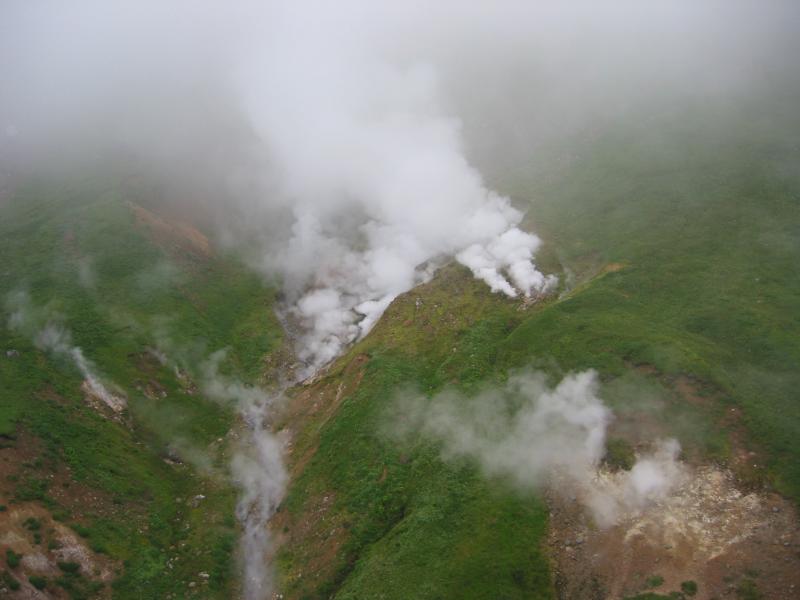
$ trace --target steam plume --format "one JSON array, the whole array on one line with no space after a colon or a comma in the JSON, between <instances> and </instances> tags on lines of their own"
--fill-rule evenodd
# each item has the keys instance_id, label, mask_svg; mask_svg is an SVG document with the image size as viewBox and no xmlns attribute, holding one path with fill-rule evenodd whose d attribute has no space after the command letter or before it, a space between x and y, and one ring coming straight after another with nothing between
<instances>
[{"instance_id":1,"label":"steam plume","mask_svg":"<svg viewBox=\"0 0 800 600\"><path fill-rule=\"evenodd\" d=\"M406 439L417 433L440 444L443 459L466 458L475 461L489 477L506 479L524 489L538 489L549 485L573 493L577 492L600 526L610 526L622 515L642 508L669 493L680 480L684 470L677 460L680 447L675 440L659 441L653 453L641 456L630 471L613 478L598 475L598 466L605 453L606 432L613 416L599 397L597 375L593 370L566 376L555 388L549 388L543 375L536 373L522 373L511 377L504 388L487 390L473 398L466 398L453 391L444 392L429 400L418 396L399 397L390 432Z\"/></svg>"},{"instance_id":2,"label":"steam plume","mask_svg":"<svg viewBox=\"0 0 800 600\"><path fill-rule=\"evenodd\" d=\"M47 2L35 5L12 2L7 17L16 24L5 43L14 59L4 63L3 79L24 87L0 103L0 115L16 132L5 141L18 154L58 163L49 148L77 137L84 161L96 153L106 157L127 153L139 167L168 178L171 185L188 189L179 177L187 163L198 157L216 177L200 195L219 189L219 201L232 208L222 223L232 238L238 238L236 215L241 215L262 244L261 269L282 274L290 311L306 329L298 354L311 373L341 352L342 347L368 332L394 297L429 277L429 266L453 254L494 290L512 296L544 292L556 281L537 272L532 262L539 238L517 228L523 215L504 197L489 189L466 158L461 121L448 110L438 68L426 58L396 55L394 42L385 47L373 36L383 31L389 40L418 26L405 7L391 6L378 10L363 2L348 2L332 7L320 2L280 3L243 2L220 12L209 2L186 3L124 2L110 11L103 3L86 0L65 10ZM43 111L26 93L39 100L68 85L82 91ZM166 24L190 16L194 24L176 48L174 31ZM142 49L135 36L145 29L151 50ZM206 156L197 157L197 146L209 148ZM59 51L43 53L39 43ZM220 155L228 147L235 158Z\"/></svg>"},{"instance_id":3,"label":"steam plume","mask_svg":"<svg viewBox=\"0 0 800 600\"><path fill-rule=\"evenodd\" d=\"M679 98L712 102L757 91L776 74L795 72L797 10L790 2L694 1L649 2L435 2L299 1L126 0L6 0L0 4L0 159L4 170L34 174L115 170L159 182L169 200L193 214L198 207L217 221L220 239L236 245L243 240L258 247L254 263L266 273L281 276L288 311L305 326L298 351L310 374L371 328L394 297L425 279L443 258L452 255L495 291L511 296L542 293L555 283L533 265L539 238L519 228L521 214L505 196L492 190L473 164L523 169L537 145L593 129L599 123L637 107L649 116L655 104ZM496 426L488 439L475 422L459 420L453 404L445 402L433 425L419 425L453 452L478 459L487 471L533 486L552 467L583 477L596 463L609 416L583 378L577 376L554 390L532 385L524 421L489 413ZM275 499L273 484L255 475L260 469L281 484L284 477L272 460L279 455L259 416L273 399L211 376L206 393L240 399L255 438L237 467L244 490L242 514L260 524ZM532 444L539 459L500 439L501 427L512 427L519 444ZM531 435L554 436L555 446L578 454L561 457L536 444ZM536 424L540 418L560 424L561 434ZM535 408L545 397L553 406Z\"/></svg>"},{"instance_id":4,"label":"steam plume","mask_svg":"<svg viewBox=\"0 0 800 600\"><path fill-rule=\"evenodd\" d=\"M10 167L32 172L115 168L161 182L165 195L190 211L198 205L218 221L220 238L236 244L245 239L260 247L254 262L264 271L282 276L289 310L307 329L299 351L309 374L338 354L342 347L368 331L394 297L423 280L443 257L454 256L495 291L512 296L545 292L556 282L533 266L539 238L518 228L522 214L483 180L472 159L497 168L518 167L541 144L591 129L613 116L637 109L649 115L659 103L700 98L704 103L747 96L777 74L788 74L787 58L795 55L798 12L790 2L709 1L637 2L464 2L270 1L243 0L222 4L209 0L38 1L6 0L0 8L0 143L0 158Z\"/></svg>"}]
</instances>

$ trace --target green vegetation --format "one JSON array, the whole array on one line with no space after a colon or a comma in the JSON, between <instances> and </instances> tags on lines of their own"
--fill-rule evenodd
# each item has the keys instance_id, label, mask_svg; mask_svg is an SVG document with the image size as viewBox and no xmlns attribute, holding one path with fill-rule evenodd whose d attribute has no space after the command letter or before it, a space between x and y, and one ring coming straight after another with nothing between
<instances>
[{"instance_id":1,"label":"green vegetation","mask_svg":"<svg viewBox=\"0 0 800 600\"><path fill-rule=\"evenodd\" d=\"M687 596L691 597L696 595L698 590L698 586L696 582L691 580L681 582L681 591Z\"/></svg>"},{"instance_id":2,"label":"green vegetation","mask_svg":"<svg viewBox=\"0 0 800 600\"><path fill-rule=\"evenodd\" d=\"M489 294L458 267L445 268L432 282L399 298L372 332L332 369L314 390L347 390L335 414L310 417L296 437L295 458L303 466L277 516L291 536L277 557L283 587L289 598L551 598L552 585L543 548L547 512L539 499L483 477L470 463L443 463L436 447L421 441L406 447L385 435L394 397L405 389L430 395L450 385L469 394L531 365L557 378L569 371L593 368L600 372L603 396L622 419L648 414L691 455L724 460L730 448L720 419L732 406L741 407L750 442L767 450L768 461L759 476L800 501L800 405L798 401L800 346L800 243L800 181L790 166L800 164L799 124L788 107L775 105L766 113L755 107L712 115L688 111L628 120L582 141L577 158L572 147L552 151L554 168L541 159L522 174L505 172L493 184L522 201L535 196L529 219L546 243L540 263L562 273L563 293L524 311L515 303ZM629 440L611 438L606 463L616 468L629 468L633 456ZM680 394L672 384L681 376L691 383L693 398ZM639 600L691 596L689 588L666 595L644 593Z\"/></svg>"},{"instance_id":3,"label":"green vegetation","mask_svg":"<svg viewBox=\"0 0 800 600\"><path fill-rule=\"evenodd\" d=\"M88 528L78 523L72 523L70 526L72 530L76 532L79 535L84 538L89 538L91 535L91 530Z\"/></svg>"},{"instance_id":4,"label":"green vegetation","mask_svg":"<svg viewBox=\"0 0 800 600\"><path fill-rule=\"evenodd\" d=\"M778 102L768 110L754 106L712 115L689 112L627 119L580 142L580 154L552 150L554 168L545 160L502 177L497 186L523 203L534 197L530 220L546 241L541 264L563 276L561 294L528 307L494 294L460 267L449 265L429 283L398 298L375 329L308 389L294 389L295 401L310 393L323 409L301 415L293 442L294 480L276 518L287 538L276 559L282 587L290 599L552 598L555 592L545 548L548 509L537 495L485 477L468 461L444 462L436 445L416 438L402 444L389 435L394 397L404 393L430 395L450 387L468 395L505 380L514 370L533 367L557 381L565 372L594 368L601 374L601 394L623 420L648 413L695 455L725 459L729 441L718 425L730 408L741 408L741 427L767 458L758 476L800 501L800 373L800 243L799 122ZM224 438L236 419L230 406L204 399L195 386L210 353L228 347L220 371L251 382L263 376L264 356L280 344L279 327L270 309L274 293L231 256L199 256L177 244L153 241L145 226L137 225L122 191L92 183L68 189L28 188L0 207L2 322L0 348L17 351L0 357L0 441L12 450L23 435L34 437L43 454L13 477L13 502L37 502L123 568L112 589L117 599L181 597L197 571L210 573L207 598L235 596L232 566L236 530L231 518L235 496L224 475ZM49 322L61 326L91 362L106 385L125 394L130 409L116 421L85 405L80 374L67 356L36 348L34 333ZM102 507L62 506L48 475L66 465L75 484L98 492ZM76 569L62 567L63 575L53 582L75 598L89 596L95 588ZM632 441L612 436L605 461L612 468L631 468ZM691 597L698 587L687 580L678 592L640 594L638 600ZM741 600L761 597L749 577L736 588ZM691 382L691 399L677 392L673 384L681 378ZM28 311L22 325L5 326L18 311ZM196 507L186 501L201 489L207 498ZM646 582L650 589L664 584L655 575Z\"/></svg>"},{"instance_id":5,"label":"green vegetation","mask_svg":"<svg viewBox=\"0 0 800 600\"><path fill-rule=\"evenodd\" d=\"M743 578L736 588L736 596L738 600L760 600L764 597L759 591L757 586L754 580L749 578Z\"/></svg>"},{"instance_id":6,"label":"green vegetation","mask_svg":"<svg viewBox=\"0 0 800 600\"><path fill-rule=\"evenodd\" d=\"M551 587L547 561L542 547L546 524L546 508L540 500L496 488L469 464L453 466L441 462L437 449L422 442L408 449L382 434L392 398L410 385L428 392L456 382L464 389L473 389L491 375L495 340L506 335L520 314L513 306L498 297L459 268L448 268L435 281L399 298L369 337L355 347L318 385L336 390L340 382L350 390L333 420L323 424L312 422L297 437L298 452L319 446L302 474L290 490L282 510L302 521L315 514L326 496L336 499L323 521L312 518L310 536L287 543L278 559L284 578L283 585L291 597L326 598L360 598L380 594L387 598L469 597L474 598L549 598ZM330 549L316 536L333 528L345 541L325 566L327 578L320 580L289 578L303 565L317 563ZM362 377L357 370L343 366L368 354Z\"/></svg>"},{"instance_id":7,"label":"green vegetation","mask_svg":"<svg viewBox=\"0 0 800 600\"><path fill-rule=\"evenodd\" d=\"M653 592L646 592L625 598L624 600L685 600L696 595L698 587L695 581L685 581L681 583L681 591L673 591L666 594L662 594ZM663 577L655 575L647 578L644 587L647 589L653 589L662 586L664 582Z\"/></svg>"},{"instance_id":8,"label":"green vegetation","mask_svg":"<svg viewBox=\"0 0 800 600\"><path fill-rule=\"evenodd\" d=\"M80 564L73 562L65 562L59 561L57 564L59 568L65 573L72 574L78 573L80 570Z\"/></svg>"},{"instance_id":9,"label":"green vegetation","mask_svg":"<svg viewBox=\"0 0 800 600\"><path fill-rule=\"evenodd\" d=\"M96 597L96 594L103 589L104 585L102 582L90 581L84 578L80 572L80 564L72 562L58 562L58 567L64 574L55 580L55 584L67 592L71 600L88 600L89 598Z\"/></svg>"},{"instance_id":10,"label":"green vegetation","mask_svg":"<svg viewBox=\"0 0 800 600\"><path fill-rule=\"evenodd\" d=\"M659 594L651 592L639 594L629 597L627 597L623 600L684 600L684 595L680 592L671 592L667 595Z\"/></svg>"},{"instance_id":11,"label":"green vegetation","mask_svg":"<svg viewBox=\"0 0 800 600\"><path fill-rule=\"evenodd\" d=\"M3 571L0 575L0 584L6 587L12 591L20 590L21 585L17 579L11 574L7 571Z\"/></svg>"},{"instance_id":12,"label":"green vegetation","mask_svg":"<svg viewBox=\"0 0 800 600\"><path fill-rule=\"evenodd\" d=\"M208 598L230 598L236 588L231 551L237 528L232 518L235 495L225 474L222 439L235 421L233 407L205 399L195 383L201 380L203 362L216 350L228 348L219 371L253 383L261 374L264 356L280 344L280 329L270 308L275 293L234 258L225 255L199 256L170 240L155 240L146 226L137 223L126 201L127 191L83 181L73 187L29 186L0 206L0 349L0 439L12 450L24 436L33 436L42 448L41 460L29 462L14 483L13 502L38 502L87 540L91 547L123 565L114 584L114 598L157 598L184 593L188 581L203 569L212 574ZM69 333L71 344L80 347L107 388L126 397L129 408L118 423L85 404L81 387L82 376L68 356L36 348L33 337L49 322ZM94 490L98 505L64 505L55 501L49 474L61 464L67 467L75 483ZM66 570L57 583L75 598L88 597L95 585ZM208 498L196 508L180 501L201 492ZM169 361L162 365L154 350L165 352ZM12 316L24 314L23 322L11 323ZM223 559L215 549L222 547L229 551ZM170 571L167 560L178 557ZM27 528L42 537L30 522Z\"/></svg>"},{"instance_id":13,"label":"green vegetation","mask_svg":"<svg viewBox=\"0 0 800 600\"><path fill-rule=\"evenodd\" d=\"M800 373L797 369L800 353L800 246L798 236L800 208L799 147L796 142L800 130L794 97L760 102L711 115L688 110L630 120L584 144L579 156L565 167L506 178L516 196L537 198L529 216L551 247L551 259L576 274L576 287L560 301L531 316L507 338L498 354L511 364L524 365L532 356L551 357L564 369L595 368L612 377L625 372L629 365L651 365L666 376L690 375L707 385L721 402L711 403L719 413L731 406L740 407L752 441L769 452L763 473L783 492L800 501L800 446L796 442L800 424ZM619 266L615 271L602 268L611 263Z\"/></svg>"},{"instance_id":14,"label":"green vegetation","mask_svg":"<svg viewBox=\"0 0 800 600\"><path fill-rule=\"evenodd\" d=\"M7 549L6 554L6 561L9 568L14 569L18 567L20 563L23 556L22 554L18 554L12 549Z\"/></svg>"},{"instance_id":15,"label":"green vegetation","mask_svg":"<svg viewBox=\"0 0 800 600\"><path fill-rule=\"evenodd\" d=\"M610 438L606 444L606 454L604 458L604 462L611 470L630 470L635 463L636 458L633 448L629 442L621 438Z\"/></svg>"},{"instance_id":16,"label":"green vegetation","mask_svg":"<svg viewBox=\"0 0 800 600\"><path fill-rule=\"evenodd\" d=\"M48 580L44 577L32 575L28 577L29 582L38 590L44 590L48 584Z\"/></svg>"}]
</instances>

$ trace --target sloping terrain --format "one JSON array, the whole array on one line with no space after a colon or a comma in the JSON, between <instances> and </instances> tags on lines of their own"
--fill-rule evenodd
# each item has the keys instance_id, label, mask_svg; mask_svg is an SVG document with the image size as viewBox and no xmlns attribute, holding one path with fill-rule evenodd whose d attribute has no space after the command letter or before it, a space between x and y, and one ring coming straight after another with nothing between
<instances>
[{"instance_id":1,"label":"sloping terrain","mask_svg":"<svg viewBox=\"0 0 800 600\"><path fill-rule=\"evenodd\" d=\"M560 274L560 290L532 301L494 295L461 266L447 265L429 282L398 297L369 334L311 380L291 388L274 422L286 435L290 487L272 523L279 588L282 598L540 598L795 597L800 554L796 509L800 494L800 378L800 206L800 128L784 103L727 114L635 117L581 141L581 153L568 152L574 139L524 167L498 168L496 186L530 207L531 226L547 241L538 258L542 270ZM277 368L291 369L274 310L275 292L188 223L144 206L142 194L116 185L83 182L55 187L32 185L6 197L0 207L2 322L0 329L0 561L0 585L10 597L237 598L235 497L227 466L239 425L233 405L206 399L202 388L211 371L248 383L266 382ZM454 389L468 397L522 369L536 369L557 382L565 373L592 368L599 372L602 398L615 412L601 475L613 479L657 438L676 436L690 477L665 501L602 530L572 498L487 477L469 459L443 461L439 446L418 436L397 439L397 398ZM218 367L209 367L213 353L228 348Z\"/></svg>"},{"instance_id":2,"label":"sloping terrain","mask_svg":"<svg viewBox=\"0 0 800 600\"><path fill-rule=\"evenodd\" d=\"M0 207L0 295L2 299L0 335L0 477L2 585L9 597L85 598L96 595L119 598L231 598L238 588L234 551L238 533L233 511L235 495L227 476L228 432L236 425L233 407L205 399L198 388L209 353L228 347L221 371L249 382L260 378L264 355L280 343L280 329L272 315L273 292L235 260L209 251L202 235L187 224L173 226L141 207L130 205L126 189L92 181L56 187L37 185L18 191Z\"/></svg>"},{"instance_id":3,"label":"sloping terrain","mask_svg":"<svg viewBox=\"0 0 800 600\"><path fill-rule=\"evenodd\" d=\"M669 113L636 116L584 141L578 154L570 147L552 150L552 169L536 161L528 168L500 169L495 185L522 200L533 198L530 219L547 244L539 264L563 277L561 294L529 305L490 295L457 267L445 268L433 281L396 299L374 331L312 384L294 389L284 422L292 434L290 461L294 481L272 527L283 542L278 558L285 598L614 598L626 593L654 599L668 593L708 599L719 591L737 598L793 597L798 561L796 504L800 497L800 397L800 320L800 179L800 127L788 100L715 114ZM760 503L739 535L750 545L710 573L700 572L693 562L675 562L675 552L664 543L648 555L648 572L630 571L623 584L608 579L619 564L611 559L569 576L584 578L588 586L565 581L563 546L575 543L575 519L549 521L544 500L501 481L486 480L471 463L443 463L437 447L424 441L405 446L390 437L392 400L409 389L429 394L450 386L472 394L484 384L501 381L514 369L532 366L554 376L588 368L599 370L603 383L601 395L617 414L609 447L618 454L634 453L659 436L672 435L682 441L684 462L697 472L696 493L698 522L715 529L705 495L729 498L733 512L739 501ZM724 489L711 493L701 481L708 471ZM780 530L776 551L756 551ZM696 548L683 548L701 562L710 559ZM590 546L602 551L603 537ZM792 500L784 505L775 491Z\"/></svg>"}]
</instances>

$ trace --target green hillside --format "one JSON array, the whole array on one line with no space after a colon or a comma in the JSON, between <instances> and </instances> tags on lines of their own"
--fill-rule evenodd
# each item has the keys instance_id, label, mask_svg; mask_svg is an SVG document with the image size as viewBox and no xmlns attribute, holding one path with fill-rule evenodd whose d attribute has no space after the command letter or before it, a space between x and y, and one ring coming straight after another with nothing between
<instances>
[{"instance_id":1,"label":"green hillside","mask_svg":"<svg viewBox=\"0 0 800 600\"><path fill-rule=\"evenodd\" d=\"M271 310L274 293L233 258L194 252L180 240L157 239L145 224L137 223L125 190L83 182L70 187L29 186L0 206L0 295L3 301L0 334L0 436L4 478L0 488L0 504L8 507L8 515L32 502L46 509L43 532L35 546L46 553L56 550L50 519L67 525L86 539L93 551L108 558L114 566L113 597L118 598L183 598L200 571L209 574L202 597L230 598L237 586L233 552L237 533L233 510L235 494L226 477L226 435L236 422L233 407L206 400L196 390L202 363L212 351L229 348L223 370L246 381L256 381L263 369L262 357L279 343L281 334ZM85 355L106 387L127 396L128 409L122 419L112 419L87 405L81 387L82 375L66 354L39 349L35 344L36 331L55 323ZM77 599L109 586L66 573L46 583L54 594L60 587ZM12 578L25 579L25 573L8 565ZM163 365L156 350L171 354ZM14 313L27 315L15 326Z\"/></svg>"},{"instance_id":2,"label":"green hillside","mask_svg":"<svg viewBox=\"0 0 800 600\"><path fill-rule=\"evenodd\" d=\"M800 178L800 128L788 103L713 114L692 110L620 122L576 146L558 148L527 166L502 170L494 184L523 204L531 199L530 224L546 240L541 266L561 274L562 294L529 308L491 294L456 265L443 270L433 281L398 298L375 329L312 388L296 390L286 427L299 430L291 462L296 477L274 527L286 537L278 560L288 598L545 598L554 595L545 545L547 511L539 498L517 492L502 481L487 481L469 464L445 464L428 442L406 447L384 434L397 391L410 388L430 394L449 385L471 394L483 383L501 381L514 369L532 365L555 376L574 370L597 368L603 381L602 395L619 413L635 421L657 402L662 432L678 436L688 456L732 463L733 441L758 451L759 466L737 474L755 486L770 485L800 501L800 370ZM687 398L674 386L679 377L688 378L702 398ZM732 406L743 416L734 422L727 415ZM313 402L330 408L304 408Z\"/></svg>"},{"instance_id":3,"label":"green hillside","mask_svg":"<svg viewBox=\"0 0 800 600\"><path fill-rule=\"evenodd\" d=\"M687 460L726 462L748 486L773 488L800 502L800 371L800 130L788 101L714 113L690 110L627 119L533 157L530 164L497 170L495 185L529 210L527 223L545 240L539 266L561 277L559 293L530 305L493 294L456 263L444 267L431 281L397 298L373 330L316 380L292 389L278 427L291 431L291 485L271 527L280 545L275 562L285 599L552 598L557 590L547 543L548 508L541 496L483 476L470 461L444 462L437 446L419 438L401 441L390 435L398 394L456 389L470 396L520 368L536 368L556 380L571 370L597 369L604 397L624 424L642 421L680 439ZM205 399L200 388L209 355L228 347L221 372L251 384L267 378L265 357L283 342L273 311L274 291L232 256L210 250L199 231L128 202L142 196L125 187L84 182L67 186L30 185L0 205L2 324L0 328L0 502L8 511L39 511L40 530L16 517L29 545L51 556L54 532L61 524L77 534L114 576L110 579L64 573L43 583L76 599L100 593L117 598L236 598L234 491L227 477L229 434L238 427L234 407ZM105 386L127 399L128 411L116 417L87 404L82 375L69 355L37 346L37 335L49 325L69 334L69 346L80 348ZM612 431L612 445L622 456L642 440L622 428ZM757 453L752 467L734 462L737 444ZM7 556L3 577L25 580L25 570ZM691 381L691 398L678 384Z\"/></svg>"},{"instance_id":4,"label":"green hillside","mask_svg":"<svg viewBox=\"0 0 800 600\"><path fill-rule=\"evenodd\" d=\"M752 442L767 449L769 477L780 490L800 502L800 466L797 433L800 429L800 317L800 123L788 98L785 103L759 103L731 113L664 116L604 135L558 178L529 192L536 198L531 214L565 264L577 272L611 262L624 265L526 322L504 342L502 353L511 363L523 363L530 354L550 355L564 368L594 367L617 374L629 363L647 363L667 374L689 373L714 387L723 403L740 406Z\"/></svg>"}]
</instances>

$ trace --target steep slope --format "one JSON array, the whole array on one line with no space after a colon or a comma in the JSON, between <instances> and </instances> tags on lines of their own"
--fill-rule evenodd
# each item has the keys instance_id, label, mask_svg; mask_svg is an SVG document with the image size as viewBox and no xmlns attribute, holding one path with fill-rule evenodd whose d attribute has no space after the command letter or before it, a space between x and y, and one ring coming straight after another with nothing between
<instances>
[{"instance_id":1,"label":"steep slope","mask_svg":"<svg viewBox=\"0 0 800 600\"><path fill-rule=\"evenodd\" d=\"M563 579L553 583L545 540L548 513L541 499L501 481L486 481L471 463L443 463L437 447L421 440L409 447L391 437L393 398L411 388L429 394L450 386L470 393L530 364L553 375L592 367L602 373L602 395L620 416L613 430L611 461L663 434L675 435L684 446L684 459L697 466L713 462L734 470L737 490L776 490L800 500L800 408L797 365L800 360L800 179L800 129L788 98L715 114L687 110L630 118L582 140L577 156L573 140L523 169L501 169L494 184L523 200L534 197L530 218L547 242L543 266L559 271L566 285L560 296L529 306L490 295L455 266L442 271L433 281L397 299L371 334L312 385L295 390L284 421L294 437L290 459L294 481L273 526L283 543L278 561L287 598L538 598L566 592ZM772 561L761 583L753 578L766 559L755 552L720 574L720 585L792 594L782 576L795 562ZM596 583L583 591L589 597L605 597L603 573L587 574ZM647 590L650 573L639 573L626 583L628 593ZM798 559L790 547L785 561Z\"/></svg>"},{"instance_id":2,"label":"steep slope","mask_svg":"<svg viewBox=\"0 0 800 600\"><path fill-rule=\"evenodd\" d=\"M525 323L504 345L503 352L511 363L523 363L528 355L548 353L565 368L592 366L617 374L629 363L648 363L664 374L689 374L712 386L720 396L718 410L741 408L743 424L752 441L767 451L759 467L781 491L800 501L800 447L796 442L800 421L798 396L800 349L800 171L800 127L792 94L713 114L703 111L680 111L627 122L591 142L568 168L552 176L548 184L521 183L537 200L532 214L570 270L594 272L606 263L625 264L625 268L612 272Z\"/></svg>"},{"instance_id":3,"label":"steep slope","mask_svg":"<svg viewBox=\"0 0 800 600\"><path fill-rule=\"evenodd\" d=\"M182 598L186 597L231 598L238 588L234 556L237 529L233 511L235 492L227 478L228 434L236 422L233 407L204 398L200 390L209 353L228 347L220 372L255 382L263 369L262 357L280 343L280 329L272 314L273 292L234 260L197 245L204 236L186 224L165 228L166 221L128 202L131 190L94 181L51 187L41 184L20 191L0 205L0 294L2 301L0 335L0 441L0 502L4 507L0 552L3 556L4 588L25 594L42 585L49 597ZM122 410L111 410L101 389L120 402ZM6 557L7 552L22 554L21 562Z\"/></svg>"},{"instance_id":4,"label":"steep slope","mask_svg":"<svg viewBox=\"0 0 800 600\"><path fill-rule=\"evenodd\" d=\"M430 282L397 298L370 334L313 380L290 390L277 426L288 434L291 486L273 522L280 591L286 598L580 598L636 596L655 598L701 583L698 597L710 597L711 587L789 597L798 559L795 508L773 492L800 500L798 365L800 358L800 206L800 127L787 100L712 115L684 111L633 117L538 155L523 169L498 169L496 186L530 205L531 226L547 241L538 264L563 280L559 293L533 301L513 300L494 294L455 263L443 268ZM238 425L233 405L204 398L203 385L217 373L246 382L263 382L283 340L273 312L274 291L236 261L214 249L196 228L130 201L143 195L125 187L83 182L67 187L30 186L0 204L2 320L0 331L0 476L2 585L23 595L42 585L50 597L112 596L122 598L236 597L234 501L227 466ZM600 372L600 395L616 412L604 467L611 477L658 436L675 435L683 445L682 459L704 476L686 489L699 496L699 523L720 497L739 513L745 540L708 573L672 560L668 545L642 542L639 561L594 560L595 550L625 545L629 528L602 533L561 498L486 477L471 460L443 460L439 446L418 436L397 439L397 398L454 389L468 397L530 367L557 381L564 373L592 368ZM704 497L706 480L717 486ZM656 563L663 572L644 571Z\"/></svg>"},{"instance_id":5,"label":"steep slope","mask_svg":"<svg viewBox=\"0 0 800 600\"><path fill-rule=\"evenodd\" d=\"M497 340L502 339L525 317L517 305L494 295L463 268L452 266L441 272L434 281L397 298L373 332L315 383L295 391L287 410L286 425L294 432L290 464L296 479L273 526L278 534L287 533L278 560L283 576L283 591L290 597L441 597L550 597L550 580L543 548L546 509L541 501L496 489L467 464L457 468L441 464L435 449L421 443L412 447L399 446L384 433L392 397L410 387L429 392L451 382L468 389L493 376Z\"/></svg>"}]
</instances>

